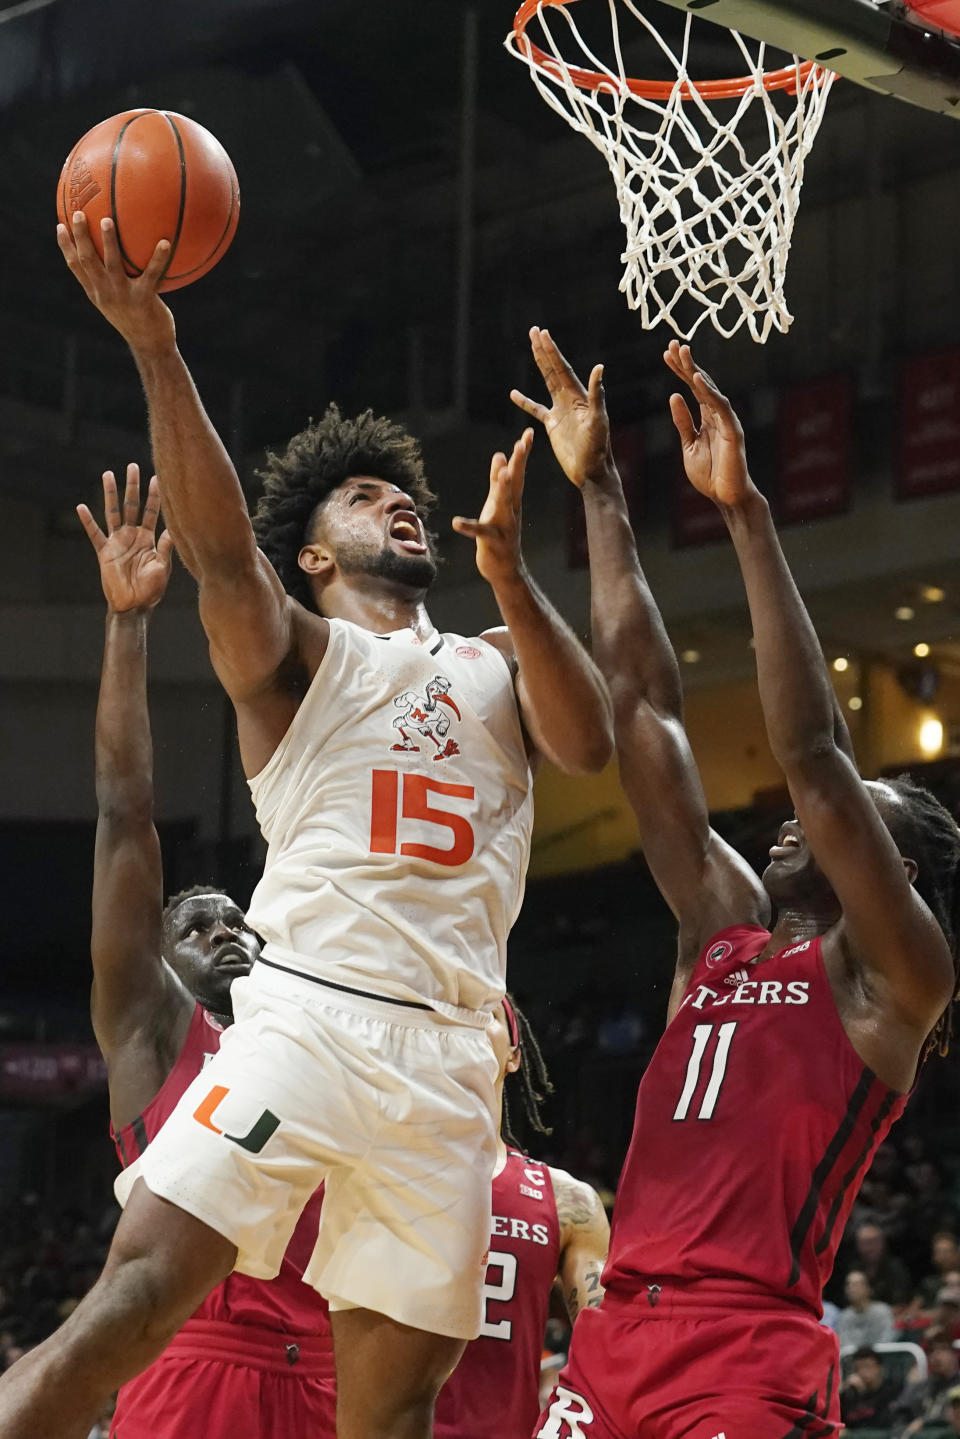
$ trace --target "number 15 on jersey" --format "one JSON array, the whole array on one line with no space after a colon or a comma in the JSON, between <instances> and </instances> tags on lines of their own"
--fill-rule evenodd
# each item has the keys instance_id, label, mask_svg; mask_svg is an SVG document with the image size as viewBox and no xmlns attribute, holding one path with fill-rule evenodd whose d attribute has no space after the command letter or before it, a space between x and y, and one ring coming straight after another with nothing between
<instances>
[{"instance_id":1,"label":"number 15 on jersey","mask_svg":"<svg viewBox=\"0 0 960 1439\"><path fill-rule=\"evenodd\" d=\"M377 769L372 772L370 846L371 853L416 857L449 867L462 866L473 856L475 845L474 831L469 819L461 812L465 802L475 801L474 786L437 781L419 773ZM404 828L410 829L410 822L428 823L452 834L452 844L442 847L403 838ZM460 808L435 807L431 802L435 799L460 801Z\"/></svg>"}]
</instances>

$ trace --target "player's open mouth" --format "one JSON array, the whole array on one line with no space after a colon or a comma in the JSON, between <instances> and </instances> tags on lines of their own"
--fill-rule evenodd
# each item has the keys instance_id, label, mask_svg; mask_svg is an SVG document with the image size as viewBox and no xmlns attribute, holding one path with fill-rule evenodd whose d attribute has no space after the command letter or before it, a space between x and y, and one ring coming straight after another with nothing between
<instances>
[{"instance_id":1,"label":"player's open mouth","mask_svg":"<svg viewBox=\"0 0 960 1439\"><path fill-rule=\"evenodd\" d=\"M389 536L410 553L421 555L427 553L427 546L422 540L419 522L413 515L399 514L394 517L389 526Z\"/></svg>"},{"instance_id":2,"label":"player's open mouth","mask_svg":"<svg viewBox=\"0 0 960 1439\"><path fill-rule=\"evenodd\" d=\"M788 824L782 827L777 843L769 849L770 860L778 860L786 857L801 848L802 841L798 829Z\"/></svg>"}]
</instances>

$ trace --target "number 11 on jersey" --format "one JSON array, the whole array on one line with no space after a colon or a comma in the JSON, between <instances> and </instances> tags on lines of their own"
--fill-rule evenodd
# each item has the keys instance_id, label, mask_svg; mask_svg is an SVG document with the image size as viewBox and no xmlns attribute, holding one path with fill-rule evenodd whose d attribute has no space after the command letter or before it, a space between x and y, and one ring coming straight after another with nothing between
<instances>
[{"instance_id":1,"label":"number 11 on jersey","mask_svg":"<svg viewBox=\"0 0 960 1439\"><path fill-rule=\"evenodd\" d=\"M711 1073L696 1116L700 1120L712 1120L722 1086L737 1021L720 1024L714 1051ZM684 1083L673 1117L674 1121L687 1120L692 1101L700 1083L702 1063L716 1026L712 1024L700 1024L693 1030L693 1046L687 1065Z\"/></svg>"}]
</instances>

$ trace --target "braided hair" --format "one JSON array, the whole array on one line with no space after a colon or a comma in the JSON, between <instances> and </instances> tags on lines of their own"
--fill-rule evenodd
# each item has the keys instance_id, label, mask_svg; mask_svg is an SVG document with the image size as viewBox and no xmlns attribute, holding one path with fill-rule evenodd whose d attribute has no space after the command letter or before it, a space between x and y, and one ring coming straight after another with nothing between
<instances>
[{"instance_id":1,"label":"braided hair","mask_svg":"<svg viewBox=\"0 0 960 1439\"><path fill-rule=\"evenodd\" d=\"M891 779L884 779L880 782L896 794L901 803L886 810L884 818L900 853L914 859L918 868L914 887L940 925L950 950L954 968L954 995L929 1036L924 1057L936 1050L943 1058L948 1052L953 1030L954 1011L960 992L960 829L949 811L930 790L918 784L906 773Z\"/></svg>"},{"instance_id":2,"label":"braided hair","mask_svg":"<svg viewBox=\"0 0 960 1439\"><path fill-rule=\"evenodd\" d=\"M518 1092L526 1127L535 1132L546 1136L552 1134L552 1129L544 1124L540 1111L545 1099L554 1089L543 1056L528 1020L512 996L508 992L504 1004L513 1047L519 1049L520 1065L517 1071L507 1075L503 1090L501 1131L503 1139L511 1147L522 1150L524 1146L518 1140L513 1130L508 1093L509 1087Z\"/></svg>"},{"instance_id":3,"label":"braided hair","mask_svg":"<svg viewBox=\"0 0 960 1439\"><path fill-rule=\"evenodd\" d=\"M410 495L422 520L436 500L426 481L419 443L397 424L369 409L354 417L344 417L336 403L330 403L320 421L310 421L306 428L292 437L281 455L268 450L265 466L256 472L265 488L251 520L259 545L276 571L286 591L313 613L318 609L309 581L298 563L299 553L308 539L313 515L334 489L353 476L368 475L396 485Z\"/></svg>"}]
</instances>

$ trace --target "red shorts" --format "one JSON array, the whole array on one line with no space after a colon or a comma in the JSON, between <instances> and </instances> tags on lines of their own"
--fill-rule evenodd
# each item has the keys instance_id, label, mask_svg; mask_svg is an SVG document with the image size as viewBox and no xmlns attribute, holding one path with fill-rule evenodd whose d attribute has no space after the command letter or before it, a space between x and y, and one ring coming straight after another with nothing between
<instances>
[{"instance_id":1,"label":"red shorts","mask_svg":"<svg viewBox=\"0 0 960 1439\"><path fill-rule=\"evenodd\" d=\"M335 1439L336 1390L331 1339L305 1338L294 1344L278 1332L225 1322L192 1320L150 1367L120 1389L110 1439L249 1439L292 1439L303 1434L311 1439Z\"/></svg>"},{"instance_id":2,"label":"red shorts","mask_svg":"<svg viewBox=\"0 0 960 1439\"><path fill-rule=\"evenodd\" d=\"M536 1431L538 1439L826 1439L839 1433L839 1362L836 1336L802 1310L733 1302L691 1303L664 1282L658 1293L656 1307L648 1306L647 1295L626 1301L607 1294L601 1308L584 1310L577 1319L568 1360Z\"/></svg>"}]
</instances>

